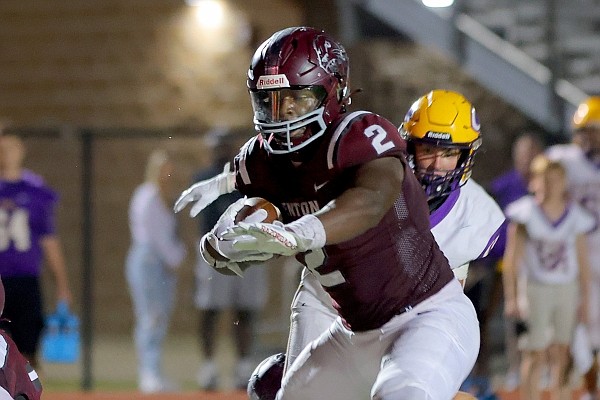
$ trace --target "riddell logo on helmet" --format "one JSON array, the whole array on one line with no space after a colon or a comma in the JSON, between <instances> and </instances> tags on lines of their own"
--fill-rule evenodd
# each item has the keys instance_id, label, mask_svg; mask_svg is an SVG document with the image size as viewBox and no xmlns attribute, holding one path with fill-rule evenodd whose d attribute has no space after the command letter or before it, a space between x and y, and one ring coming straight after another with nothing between
<instances>
[{"instance_id":1,"label":"riddell logo on helmet","mask_svg":"<svg viewBox=\"0 0 600 400\"><path fill-rule=\"evenodd\" d=\"M429 131L428 133L427 131L426 137L429 138L439 140L449 140L451 139L451 135L449 133L437 132Z\"/></svg>"},{"instance_id":2,"label":"riddell logo on helmet","mask_svg":"<svg viewBox=\"0 0 600 400\"><path fill-rule=\"evenodd\" d=\"M262 89L269 89L290 87L289 82L285 74L278 74L276 75L266 75L258 77L257 85L257 89L261 90Z\"/></svg>"}]
</instances>

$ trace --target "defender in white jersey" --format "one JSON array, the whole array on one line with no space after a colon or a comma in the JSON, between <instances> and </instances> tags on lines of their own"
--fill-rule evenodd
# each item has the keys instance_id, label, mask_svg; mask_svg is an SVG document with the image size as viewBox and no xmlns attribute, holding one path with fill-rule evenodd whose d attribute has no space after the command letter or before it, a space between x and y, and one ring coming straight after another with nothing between
<instances>
[{"instance_id":1,"label":"defender in white jersey","mask_svg":"<svg viewBox=\"0 0 600 400\"><path fill-rule=\"evenodd\" d=\"M580 104L573 118L573 138L571 144L557 145L551 147L546 151L549 158L560 161L566 169L570 192L575 200L594 216L596 221L596 228L588 236L588 254L591 271L588 317L588 329L590 340L595 356L594 364L585 375L585 385L588 398L599 399L597 392L598 366L597 355L600 348L600 230L598 226L600 219L600 96L592 96Z\"/></svg>"}]
</instances>

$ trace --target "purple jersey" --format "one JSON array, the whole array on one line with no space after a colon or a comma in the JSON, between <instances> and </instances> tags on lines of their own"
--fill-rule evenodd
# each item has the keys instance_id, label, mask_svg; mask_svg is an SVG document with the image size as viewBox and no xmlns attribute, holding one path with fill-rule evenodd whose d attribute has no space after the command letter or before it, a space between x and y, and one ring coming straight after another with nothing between
<instances>
[{"instance_id":1,"label":"purple jersey","mask_svg":"<svg viewBox=\"0 0 600 400\"><path fill-rule=\"evenodd\" d=\"M23 179L18 181L0 181L0 275L5 278L17 276L39 276L43 253L40 242L41 238L55 232L53 208L58 198L53 191L42 184Z\"/></svg>"},{"instance_id":2,"label":"purple jersey","mask_svg":"<svg viewBox=\"0 0 600 400\"><path fill-rule=\"evenodd\" d=\"M515 169L505 173L493 180L490 186L490 192L502 210L504 211L509 204L528 194L527 182L523 178ZM506 232L508 221L505 221L500 230L497 242L489 253L489 257L495 259L502 259L506 244Z\"/></svg>"},{"instance_id":3,"label":"purple jersey","mask_svg":"<svg viewBox=\"0 0 600 400\"><path fill-rule=\"evenodd\" d=\"M334 305L349 327L356 332L379 328L394 316L419 303L438 291L454 277L448 262L438 247L429 228L429 214L424 192L405 160L406 144L400 137L395 126L380 116L366 112L355 112L331 124L325 133L323 139L311 144L314 156L297 167L291 164L290 157L270 154L261 146L261 137L257 136L245 144L236 158L237 188L243 195L263 197L280 207L284 221L289 222L319 210L352 186L357 167L379 157L397 157L403 161L405 175L402 193L377 226L348 241L299 255L299 260L318 277L320 282L333 299Z\"/></svg>"},{"instance_id":4,"label":"purple jersey","mask_svg":"<svg viewBox=\"0 0 600 400\"><path fill-rule=\"evenodd\" d=\"M491 192L495 198L499 206L504 210L506 209L507 205L515 201L528 194L527 183L519 173L515 170L511 170L492 181L491 186Z\"/></svg>"}]
</instances>

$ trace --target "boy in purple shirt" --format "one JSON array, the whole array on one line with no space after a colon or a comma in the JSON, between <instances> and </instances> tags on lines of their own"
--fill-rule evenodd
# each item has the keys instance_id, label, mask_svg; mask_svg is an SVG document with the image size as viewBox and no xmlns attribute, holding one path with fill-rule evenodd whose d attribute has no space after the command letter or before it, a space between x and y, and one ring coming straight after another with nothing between
<instances>
[{"instance_id":1,"label":"boy in purple shirt","mask_svg":"<svg viewBox=\"0 0 600 400\"><path fill-rule=\"evenodd\" d=\"M0 136L0 274L3 278L6 294L6 305L0 327L9 333L23 354L33 366L37 366L36 356L41 332L43 327L43 311L40 281L42 258L45 256L53 273L57 287L57 301L65 301L70 304L71 295L68 284L65 264L60 242L55 232L54 217L54 208L58 196L39 179L31 179L31 173L24 172L22 165L25 152L24 145L18 137L11 135Z\"/></svg>"}]
</instances>

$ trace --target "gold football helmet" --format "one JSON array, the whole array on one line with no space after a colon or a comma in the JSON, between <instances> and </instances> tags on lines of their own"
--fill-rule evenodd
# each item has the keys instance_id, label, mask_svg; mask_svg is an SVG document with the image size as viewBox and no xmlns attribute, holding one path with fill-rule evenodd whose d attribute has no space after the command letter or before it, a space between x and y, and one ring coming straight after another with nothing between
<instances>
[{"instance_id":1,"label":"gold football helmet","mask_svg":"<svg viewBox=\"0 0 600 400\"><path fill-rule=\"evenodd\" d=\"M592 127L600 128L600 96L591 96L581 103L578 107L573 117L573 126L574 130L577 130L585 128Z\"/></svg>"},{"instance_id":2,"label":"gold football helmet","mask_svg":"<svg viewBox=\"0 0 600 400\"><path fill-rule=\"evenodd\" d=\"M401 136L408 141L409 161L413 167L417 176L430 199L446 195L455 189L465 184L471 176L475 153L481 145L480 124L475 109L469 101L459 93L445 90L433 90L420 98L413 104L407 113L399 129ZM414 143L422 143L431 145L444 149L457 149L461 151L456 168L443 174L420 169L416 165L414 158Z\"/></svg>"}]
</instances>

